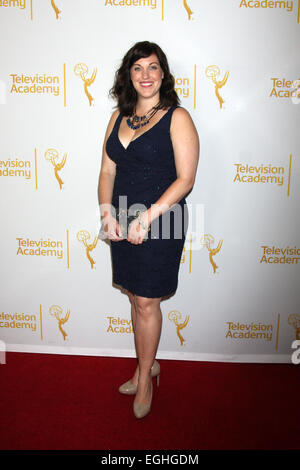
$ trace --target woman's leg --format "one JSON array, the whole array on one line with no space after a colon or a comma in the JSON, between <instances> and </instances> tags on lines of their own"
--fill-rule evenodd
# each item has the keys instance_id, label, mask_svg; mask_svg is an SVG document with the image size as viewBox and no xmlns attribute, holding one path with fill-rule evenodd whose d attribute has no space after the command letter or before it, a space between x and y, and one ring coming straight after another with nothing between
<instances>
[{"instance_id":1,"label":"woman's leg","mask_svg":"<svg viewBox=\"0 0 300 470\"><path fill-rule=\"evenodd\" d=\"M161 298L148 298L135 295L135 343L139 366L138 385L138 389L136 395L136 401L139 403L145 404L149 402L151 394L151 368L154 362L160 338L162 326L162 313L160 307Z\"/></svg>"},{"instance_id":2,"label":"woman's leg","mask_svg":"<svg viewBox=\"0 0 300 470\"><path fill-rule=\"evenodd\" d=\"M136 311L134 293L133 293L130 291L128 291L128 293L131 305L131 316L134 334L135 336L136 326ZM139 371L139 367L137 364L137 367L133 377L131 378L131 382L135 385L137 385L138 381Z\"/></svg>"}]
</instances>

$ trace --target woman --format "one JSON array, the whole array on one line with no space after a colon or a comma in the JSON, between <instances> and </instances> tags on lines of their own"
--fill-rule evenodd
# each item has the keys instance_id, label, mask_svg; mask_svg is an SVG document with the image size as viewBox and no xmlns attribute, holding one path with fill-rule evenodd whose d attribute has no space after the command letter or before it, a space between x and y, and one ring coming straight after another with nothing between
<instances>
[{"instance_id":1,"label":"woman","mask_svg":"<svg viewBox=\"0 0 300 470\"><path fill-rule=\"evenodd\" d=\"M155 359L161 333L162 317L160 301L177 290L179 266L188 224L188 213L185 197L193 187L198 163L199 147L198 135L189 113L178 105L179 100L174 88L174 79L170 72L166 56L158 45L146 41L135 44L124 57L121 66L117 72L111 94L117 100L118 108L112 115L106 131L99 182L99 195L102 224L106 236L110 240L113 270L113 281L127 291L131 304L131 311L138 365L132 378L118 388L121 393L135 395L133 410L136 417L141 418L150 412L152 399L152 378L157 376L157 386L160 372L160 365ZM126 238L126 224L121 224L120 213L113 210L123 207L123 211L139 203L142 209L129 225ZM162 221L170 222L163 235ZM175 234L178 227L182 229L180 237ZM126 209L120 203L126 198ZM171 208L181 209L175 213Z\"/></svg>"}]
</instances>

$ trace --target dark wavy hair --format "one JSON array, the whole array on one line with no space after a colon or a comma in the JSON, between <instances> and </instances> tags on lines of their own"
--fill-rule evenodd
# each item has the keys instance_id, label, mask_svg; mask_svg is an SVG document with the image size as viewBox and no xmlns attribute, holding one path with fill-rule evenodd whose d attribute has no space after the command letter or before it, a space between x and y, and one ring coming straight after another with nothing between
<instances>
[{"instance_id":1,"label":"dark wavy hair","mask_svg":"<svg viewBox=\"0 0 300 470\"><path fill-rule=\"evenodd\" d=\"M134 112L137 100L137 93L132 84L130 73L130 69L135 62L140 59L149 57L152 54L156 54L164 74L164 76L160 90L160 108L165 109L170 106L175 106L180 104L179 98L175 90L175 80L170 71L166 55L157 44L147 41L143 41L135 44L124 56L120 67L116 72L113 86L108 94L117 101L117 106L122 114L126 116L131 116Z\"/></svg>"}]
</instances>

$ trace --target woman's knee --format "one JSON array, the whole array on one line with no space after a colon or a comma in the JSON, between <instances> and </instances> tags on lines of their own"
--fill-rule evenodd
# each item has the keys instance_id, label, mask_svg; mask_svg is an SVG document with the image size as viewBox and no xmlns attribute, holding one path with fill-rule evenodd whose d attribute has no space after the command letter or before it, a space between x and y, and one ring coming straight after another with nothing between
<instances>
[{"instance_id":1,"label":"woman's knee","mask_svg":"<svg viewBox=\"0 0 300 470\"><path fill-rule=\"evenodd\" d=\"M156 312L159 307L161 298L149 298L135 295L134 298L135 305L137 313L144 316L149 316L155 312Z\"/></svg>"}]
</instances>

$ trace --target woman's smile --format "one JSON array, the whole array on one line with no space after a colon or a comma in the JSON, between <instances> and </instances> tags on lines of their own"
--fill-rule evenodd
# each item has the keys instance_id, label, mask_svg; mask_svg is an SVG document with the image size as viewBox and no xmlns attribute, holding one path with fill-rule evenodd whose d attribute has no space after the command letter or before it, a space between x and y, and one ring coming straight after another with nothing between
<instances>
[{"instance_id":1,"label":"woman's smile","mask_svg":"<svg viewBox=\"0 0 300 470\"><path fill-rule=\"evenodd\" d=\"M147 88L153 85L153 82L140 82L140 84L142 87L146 87Z\"/></svg>"},{"instance_id":2,"label":"woman's smile","mask_svg":"<svg viewBox=\"0 0 300 470\"><path fill-rule=\"evenodd\" d=\"M163 75L163 71L160 65L159 60L156 54L151 54L149 57L140 59L133 64L131 68L131 77L132 83L137 93L144 97L152 97L159 93L160 88L162 83Z\"/></svg>"}]
</instances>

